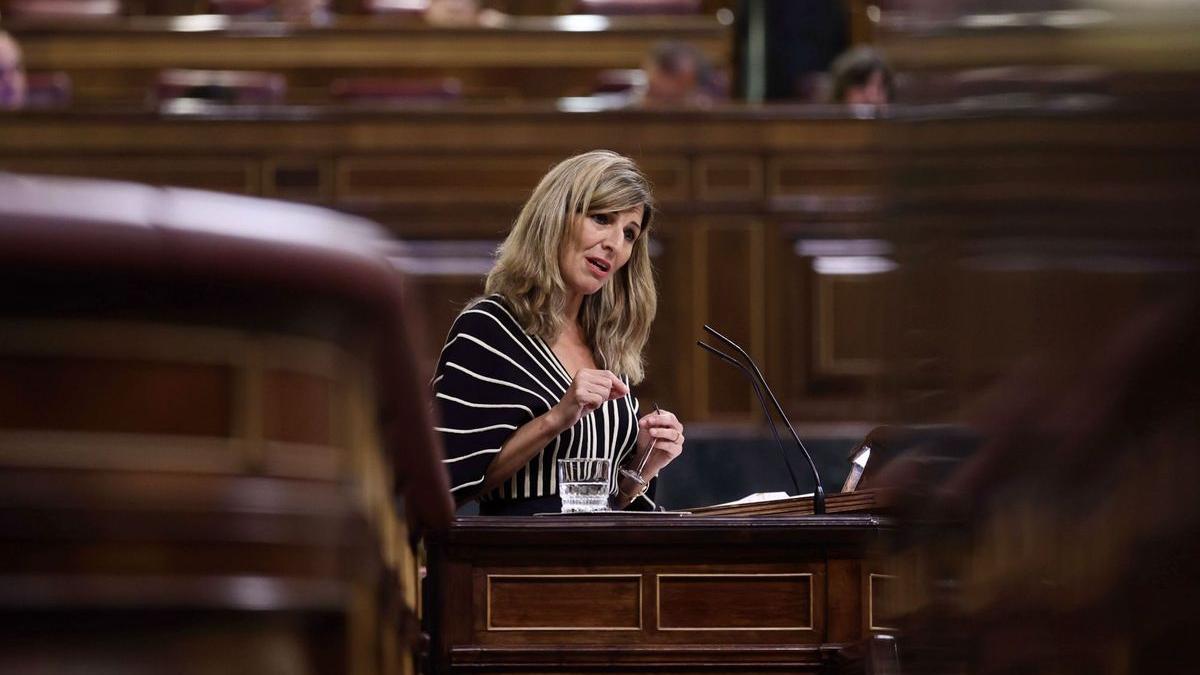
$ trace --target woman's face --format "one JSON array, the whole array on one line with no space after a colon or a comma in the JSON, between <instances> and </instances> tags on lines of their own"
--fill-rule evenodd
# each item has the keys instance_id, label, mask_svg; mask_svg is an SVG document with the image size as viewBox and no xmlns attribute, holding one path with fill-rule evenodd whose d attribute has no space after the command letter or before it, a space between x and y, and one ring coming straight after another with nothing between
<instances>
[{"instance_id":1,"label":"woman's face","mask_svg":"<svg viewBox=\"0 0 1200 675\"><path fill-rule=\"evenodd\" d=\"M624 266L630 257L636 240L642 235L643 204L623 211L603 213L594 213L575 217L570 233L560 252L559 265L565 283L569 292L585 296L596 292Z\"/></svg>"}]
</instances>

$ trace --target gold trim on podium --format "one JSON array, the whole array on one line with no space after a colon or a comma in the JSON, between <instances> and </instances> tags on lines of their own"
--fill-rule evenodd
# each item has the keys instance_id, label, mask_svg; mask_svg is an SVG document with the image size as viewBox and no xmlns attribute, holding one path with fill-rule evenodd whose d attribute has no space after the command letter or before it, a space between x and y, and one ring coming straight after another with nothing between
<instances>
[{"instance_id":1,"label":"gold trim on podium","mask_svg":"<svg viewBox=\"0 0 1200 675\"><path fill-rule=\"evenodd\" d=\"M874 584L875 578L886 579L896 579L897 575L870 573L868 576L867 601L868 605L868 629L882 631L897 631L899 628L879 625L876 625L874 611Z\"/></svg>"}]
</instances>

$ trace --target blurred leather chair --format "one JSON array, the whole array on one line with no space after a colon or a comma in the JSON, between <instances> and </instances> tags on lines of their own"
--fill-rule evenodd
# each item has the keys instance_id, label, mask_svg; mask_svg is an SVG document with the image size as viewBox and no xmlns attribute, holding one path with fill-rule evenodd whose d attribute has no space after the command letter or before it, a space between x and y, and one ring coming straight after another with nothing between
<instances>
[{"instance_id":1,"label":"blurred leather chair","mask_svg":"<svg viewBox=\"0 0 1200 675\"><path fill-rule=\"evenodd\" d=\"M282 673L413 672L421 639L416 614L419 574L414 541L425 531L447 526L454 513L422 373L415 357L411 289L378 249L383 235L372 223L320 208L223 194L104 181L43 178L0 173L0 284L22 292L0 294L0 560L0 672L278 672Z\"/></svg>"},{"instance_id":2,"label":"blurred leather chair","mask_svg":"<svg viewBox=\"0 0 1200 675\"><path fill-rule=\"evenodd\" d=\"M574 11L579 14L614 15L677 15L698 14L702 8L701 0L576 0Z\"/></svg>"},{"instance_id":3,"label":"blurred leather chair","mask_svg":"<svg viewBox=\"0 0 1200 675\"><path fill-rule=\"evenodd\" d=\"M286 95L286 78L283 74L265 72L173 69L162 71L157 77L151 99L159 104L180 99L191 99L209 102L248 105L270 105L283 103Z\"/></svg>"}]
</instances>

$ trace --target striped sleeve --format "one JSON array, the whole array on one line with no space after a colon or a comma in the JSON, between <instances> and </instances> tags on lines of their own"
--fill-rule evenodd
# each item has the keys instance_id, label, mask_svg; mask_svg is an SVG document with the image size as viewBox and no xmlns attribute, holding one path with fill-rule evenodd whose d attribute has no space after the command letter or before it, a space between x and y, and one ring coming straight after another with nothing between
<instances>
[{"instance_id":1,"label":"striped sleeve","mask_svg":"<svg viewBox=\"0 0 1200 675\"><path fill-rule=\"evenodd\" d=\"M480 309L482 303L461 313L452 327L440 357L433 385L436 405L441 419L437 431L441 434L446 454L444 462L449 474L452 493L460 503L473 498L482 484L487 468L504 444L519 427L547 411L554 402L542 383L529 373L528 363L523 362L516 336L512 335L492 313Z\"/></svg>"}]
</instances>

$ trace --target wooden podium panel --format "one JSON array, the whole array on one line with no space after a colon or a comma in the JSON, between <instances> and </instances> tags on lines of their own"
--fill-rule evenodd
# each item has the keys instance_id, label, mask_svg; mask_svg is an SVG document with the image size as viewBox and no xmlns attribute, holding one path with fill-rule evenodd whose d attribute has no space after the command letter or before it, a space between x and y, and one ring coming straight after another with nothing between
<instances>
[{"instance_id":1,"label":"wooden podium panel","mask_svg":"<svg viewBox=\"0 0 1200 675\"><path fill-rule=\"evenodd\" d=\"M426 629L434 638L434 672L678 672L832 672L845 649L886 631L884 618L874 616L873 588L882 575L866 561L867 553L891 527L885 519L871 515L749 517L664 514L604 513L513 518L465 517L427 540L430 568Z\"/></svg>"}]
</instances>

